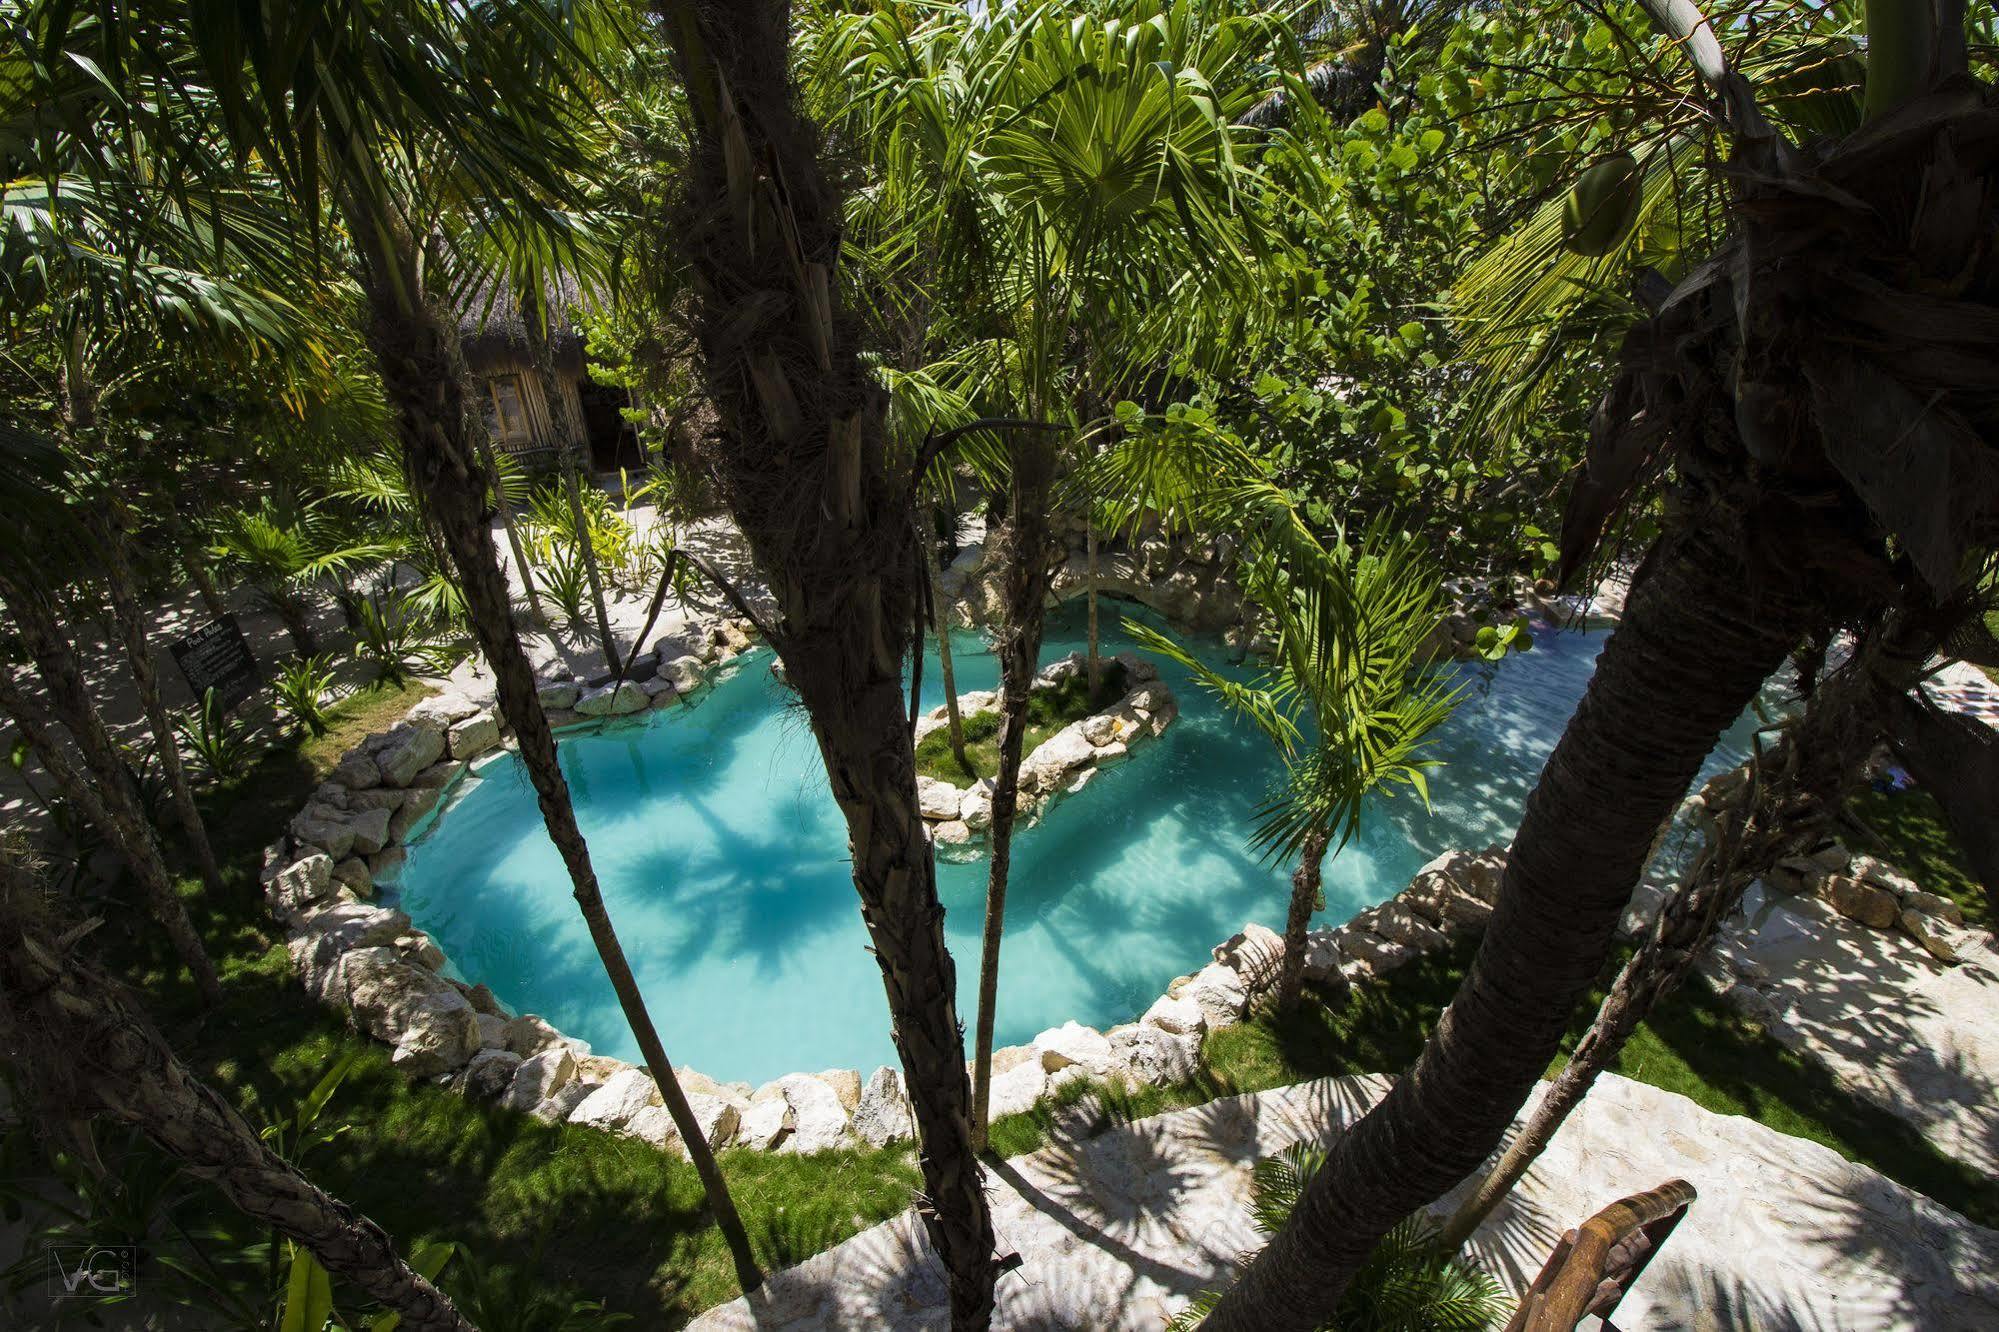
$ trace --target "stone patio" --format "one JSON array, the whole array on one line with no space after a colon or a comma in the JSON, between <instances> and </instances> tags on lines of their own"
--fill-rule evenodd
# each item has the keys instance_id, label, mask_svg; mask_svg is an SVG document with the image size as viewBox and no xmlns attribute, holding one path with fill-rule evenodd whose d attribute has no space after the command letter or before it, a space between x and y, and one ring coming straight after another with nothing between
<instances>
[{"instance_id":1,"label":"stone patio","mask_svg":"<svg viewBox=\"0 0 1999 1332\"><path fill-rule=\"evenodd\" d=\"M1556 1235L1622 1195L1683 1176L1700 1190L1700 1200L1617 1313L1621 1328L1972 1329L1999 1325L1999 1235L1837 1154L1738 1117L1715 1116L1682 1097L1608 1074L1516 1193L1473 1238L1474 1250L1515 1291L1537 1270ZM1302 1138L1332 1139L1384 1093L1385 1077L1328 1079L1219 1101L1091 1134L1085 1122L1059 1143L996 1167L990 1181L995 1223L1003 1244L1019 1252L1022 1266L1000 1279L995 1328L1155 1330L1195 1292L1223 1281L1238 1254L1260 1242L1246 1208L1252 1162ZM949 1326L943 1276L912 1213L905 1213L771 1278L757 1297L711 1310L691 1325L703 1331L803 1332L837 1328L936 1329Z\"/></svg>"}]
</instances>

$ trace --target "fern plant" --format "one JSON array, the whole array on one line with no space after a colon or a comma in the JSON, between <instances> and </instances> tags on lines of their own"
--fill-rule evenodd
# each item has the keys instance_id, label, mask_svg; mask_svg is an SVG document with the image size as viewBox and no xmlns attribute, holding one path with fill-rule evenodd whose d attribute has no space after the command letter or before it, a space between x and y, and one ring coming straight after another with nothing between
<instances>
[{"instance_id":1,"label":"fern plant","mask_svg":"<svg viewBox=\"0 0 1999 1332\"><path fill-rule=\"evenodd\" d=\"M1486 1332L1501 1325L1512 1305L1495 1279L1440 1247L1434 1227L1420 1214L1405 1219L1382 1239L1346 1290L1334 1318L1325 1325L1325 1332ZM1325 1162L1326 1151L1301 1142L1257 1163L1253 1171L1251 1210L1257 1229L1272 1236L1288 1221L1308 1181ZM1168 1326L1170 1332L1194 1332L1213 1309L1224 1292L1216 1290L1201 1293Z\"/></svg>"},{"instance_id":2,"label":"fern plant","mask_svg":"<svg viewBox=\"0 0 1999 1332\"><path fill-rule=\"evenodd\" d=\"M375 664L379 681L392 685L402 685L413 673L438 669L444 654L436 640L436 620L404 597L378 591L353 603L354 642L350 650L356 660Z\"/></svg>"}]
</instances>

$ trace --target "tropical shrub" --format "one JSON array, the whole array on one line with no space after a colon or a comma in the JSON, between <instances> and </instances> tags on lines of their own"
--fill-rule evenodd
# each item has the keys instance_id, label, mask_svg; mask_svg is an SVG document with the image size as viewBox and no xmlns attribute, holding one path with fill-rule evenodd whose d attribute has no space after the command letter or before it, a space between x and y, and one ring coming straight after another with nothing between
<instances>
[{"instance_id":1,"label":"tropical shrub","mask_svg":"<svg viewBox=\"0 0 1999 1332\"><path fill-rule=\"evenodd\" d=\"M280 715L315 737L327 734L328 726L325 705L334 680L330 655L292 658L282 666L273 681L276 705Z\"/></svg>"},{"instance_id":2,"label":"tropical shrub","mask_svg":"<svg viewBox=\"0 0 1999 1332\"><path fill-rule=\"evenodd\" d=\"M178 717L176 723L182 743L197 770L211 783L224 782L244 771L263 747L254 723L230 716L220 703L212 687L205 691L201 703L192 714Z\"/></svg>"}]
</instances>

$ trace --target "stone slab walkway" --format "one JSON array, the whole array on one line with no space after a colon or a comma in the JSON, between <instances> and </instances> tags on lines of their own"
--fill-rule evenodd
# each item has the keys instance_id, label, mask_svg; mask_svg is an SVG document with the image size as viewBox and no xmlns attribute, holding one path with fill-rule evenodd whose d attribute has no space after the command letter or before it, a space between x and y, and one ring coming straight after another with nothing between
<instances>
[{"instance_id":1,"label":"stone slab walkway","mask_svg":"<svg viewBox=\"0 0 1999 1332\"><path fill-rule=\"evenodd\" d=\"M1711 984L1785 1046L1820 1064L1855 1094L1912 1125L1943 1153L1999 1178L1999 959L1990 936L1974 929L1965 962L1945 967L1904 933L1869 928L1837 914L1825 901L1810 897L1765 898L1759 884L1745 897L1742 914L1728 924L1703 969Z\"/></svg>"},{"instance_id":2,"label":"stone slab walkway","mask_svg":"<svg viewBox=\"0 0 1999 1332\"><path fill-rule=\"evenodd\" d=\"M1620 1310L1617 1323L1629 1332L1647 1328L1965 1329L1999 1327L1999 1232L1989 1231L1831 1151L1740 1118L1711 1115L1683 1097L1607 1075L1518 1191L1473 1239L1481 1255L1515 1291L1536 1271L1556 1236L1619 1196L1681 1176L1696 1184L1701 1199ZM1065 1141L1006 1163L991 1178L991 1199L1002 1242L1020 1252L1022 1265L1000 1280L995 1328L1155 1330L1195 1292L1223 1281L1238 1254L1260 1242L1246 1214L1253 1161L1300 1139L1332 1140L1386 1091L1385 1077L1328 1079L1219 1101ZM691 1324L702 1332L803 1332L861 1327L907 1330L948 1327L943 1276L912 1213L905 1213L771 1278L758 1297L713 1309Z\"/></svg>"}]
</instances>

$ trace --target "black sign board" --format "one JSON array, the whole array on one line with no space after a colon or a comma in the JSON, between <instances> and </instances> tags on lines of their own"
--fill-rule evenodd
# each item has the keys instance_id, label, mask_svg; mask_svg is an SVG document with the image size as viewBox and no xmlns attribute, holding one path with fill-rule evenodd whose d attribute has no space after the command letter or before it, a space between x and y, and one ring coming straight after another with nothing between
<instances>
[{"instance_id":1,"label":"black sign board","mask_svg":"<svg viewBox=\"0 0 1999 1332\"><path fill-rule=\"evenodd\" d=\"M171 653L199 703L209 688L214 688L218 705L226 711L234 708L252 694L258 686L258 665L232 614L199 628L171 645Z\"/></svg>"}]
</instances>

